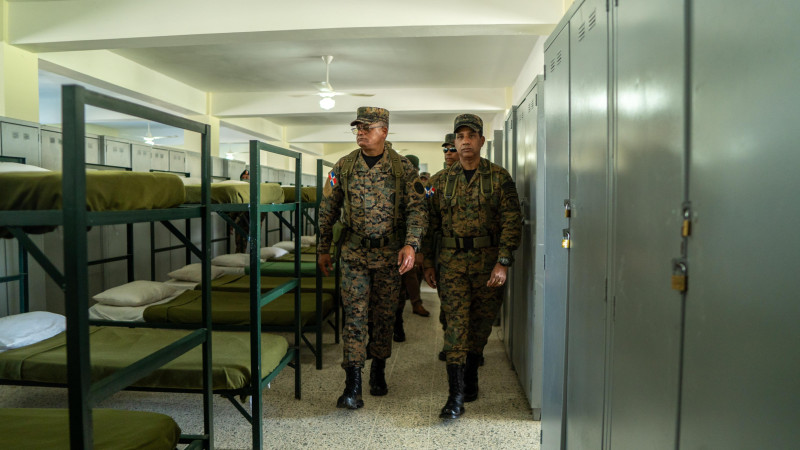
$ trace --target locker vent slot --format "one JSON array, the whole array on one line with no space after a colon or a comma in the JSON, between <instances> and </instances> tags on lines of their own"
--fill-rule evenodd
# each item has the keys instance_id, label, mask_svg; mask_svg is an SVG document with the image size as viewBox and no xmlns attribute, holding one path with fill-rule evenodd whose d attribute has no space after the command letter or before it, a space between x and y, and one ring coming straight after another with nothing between
<instances>
[{"instance_id":1,"label":"locker vent slot","mask_svg":"<svg viewBox=\"0 0 800 450\"><path fill-rule=\"evenodd\" d=\"M533 106L534 106L532 102L529 102L528 105L527 109L529 113L532 110Z\"/></svg>"},{"instance_id":2,"label":"locker vent slot","mask_svg":"<svg viewBox=\"0 0 800 450\"><path fill-rule=\"evenodd\" d=\"M562 61L562 52L560 49L557 54L557 64L560 65Z\"/></svg>"},{"instance_id":3,"label":"locker vent slot","mask_svg":"<svg viewBox=\"0 0 800 450\"><path fill-rule=\"evenodd\" d=\"M28 133L24 133L23 136L23 140L30 140L30 135Z\"/></svg>"},{"instance_id":4,"label":"locker vent slot","mask_svg":"<svg viewBox=\"0 0 800 450\"><path fill-rule=\"evenodd\" d=\"M584 39L586 30L585 27L585 23L582 23L579 28L578 31L578 40L581 41Z\"/></svg>"},{"instance_id":5,"label":"locker vent slot","mask_svg":"<svg viewBox=\"0 0 800 450\"><path fill-rule=\"evenodd\" d=\"M589 23L588 30L590 30L594 28L596 24L596 9L592 11L589 17Z\"/></svg>"},{"instance_id":6,"label":"locker vent slot","mask_svg":"<svg viewBox=\"0 0 800 450\"><path fill-rule=\"evenodd\" d=\"M19 137L19 132L13 132L12 134L12 138L14 139L18 139Z\"/></svg>"},{"instance_id":7,"label":"locker vent slot","mask_svg":"<svg viewBox=\"0 0 800 450\"><path fill-rule=\"evenodd\" d=\"M51 144L54 144L55 143L55 139L54 137L50 137L49 140Z\"/></svg>"},{"instance_id":8,"label":"locker vent slot","mask_svg":"<svg viewBox=\"0 0 800 450\"><path fill-rule=\"evenodd\" d=\"M556 64L556 60L555 57L552 61L551 59L551 73L554 72Z\"/></svg>"}]
</instances>

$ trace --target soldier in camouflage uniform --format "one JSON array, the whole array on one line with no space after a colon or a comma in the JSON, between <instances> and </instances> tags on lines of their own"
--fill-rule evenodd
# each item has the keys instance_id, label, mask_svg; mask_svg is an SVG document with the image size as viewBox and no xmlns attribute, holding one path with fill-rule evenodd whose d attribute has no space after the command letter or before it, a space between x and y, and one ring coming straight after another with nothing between
<instances>
[{"instance_id":1,"label":"soldier in camouflage uniform","mask_svg":"<svg viewBox=\"0 0 800 450\"><path fill-rule=\"evenodd\" d=\"M461 114L454 121L455 141L460 160L446 170L437 174L430 199L430 224L424 252L425 279L431 287L438 287L447 324L444 347L446 352L449 393L448 399L440 414L442 419L456 419L464 412L463 401L474 401L478 395L478 363L501 305L508 268L513 260L513 252L519 245L521 237L521 211L514 181L505 169L480 157L480 150L485 142L482 120L474 114ZM434 258L438 264L438 268L434 266Z\"/></svg>"},{"instance_id":2,"label":"soldier in camouflage uniform","mask_svg":"<svg viewBox=\"0 0 800 450\"><path fill-rule=\"evenodd\" d=\"M364 366L367 350L368 320L374 323L369 346L372 361L370 373L370 394L386 396L385 363L391 354L393 326L401 287L401 275L413 267L416 253L427 225L427 206L424 200L424 188L413 165L389 147L385 141L388 133L389 112L382 108L360 107L352 124L360 148L339 160L329 174L320 208L319 227L318 263L325 276L332 270L330 251L336 220L343 226L340 239L337 243L341 249L341 297L344 311L343 348L343 367L346 373L346 387L337 402L337 407L355 409L364 405L361 396L361 371Z\"/></svg>"}]
</instances>

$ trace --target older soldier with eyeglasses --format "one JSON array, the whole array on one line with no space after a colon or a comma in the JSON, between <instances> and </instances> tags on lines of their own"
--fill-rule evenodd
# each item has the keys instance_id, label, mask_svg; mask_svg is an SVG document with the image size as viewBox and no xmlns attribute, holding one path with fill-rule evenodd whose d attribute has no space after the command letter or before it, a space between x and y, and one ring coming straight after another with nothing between
<instances>
[{"instance_id":1,"label":"older soldier with eyeglasses","mask_svg":"<svg viewBox=\"0 0 800 450\"><path fill-rule=\"evenodd\" d=\"M408 159L398 154L386 141L389 123L389 110L375 107L359 107L356 120L351 123L359 148L339 160L329 174L320 208L319 227L318 264L326 277L333 268L330 253L335 228L340 231L336 244L340 248L341 294L345 323L343 329L343 367L346 373L345 388L337 403L338 408L356 409L363 406L361 372L365 364L367 349L372 357L370 372L370 394L376 396L387 395L388 389L385 378L385 364L391 353L393 328L401 287L401 275L411 270L427 225L427 204L424 199L425 189L418 177L418 171ZM373 324L372 331L368 331L368 321Z\"/></svg>"}]
</instances>

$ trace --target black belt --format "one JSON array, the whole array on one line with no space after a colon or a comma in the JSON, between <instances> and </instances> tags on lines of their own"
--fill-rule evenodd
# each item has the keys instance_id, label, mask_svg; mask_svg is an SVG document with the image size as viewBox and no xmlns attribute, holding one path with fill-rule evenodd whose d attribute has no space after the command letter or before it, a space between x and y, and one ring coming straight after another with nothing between
<instances>
[{"instance_id":1,"label":"black belt","mask_svg":"<svg viewBox=\"0 0 800 450\"><path fill-rule=\"evenodd\" d=\"M388 246L395 241L390 237L374 238L365 237L358 234L354 232L350 232L347 239L350 243L369 249L380 248Z\"/></svg>"},{"instance_id":2,"label":"black belt","mask_svg":"<svg viewBox=\"0 0 800 450\"><path fill-rule=\"evenodd\" d=\"M497 246L492 236L480 236L476 237L442 237L442 248L452 248L460 250L469 250L481 248L493 247Z\"/></svg>"}]
</instances>

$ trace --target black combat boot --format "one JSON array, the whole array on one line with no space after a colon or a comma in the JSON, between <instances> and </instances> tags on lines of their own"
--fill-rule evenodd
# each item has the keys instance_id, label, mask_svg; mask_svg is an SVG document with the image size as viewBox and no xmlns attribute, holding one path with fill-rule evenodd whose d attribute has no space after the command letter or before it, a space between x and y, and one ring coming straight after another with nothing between
<instances>
[{"instance_id":1,"label":"black combat boot","mask_svg":"<svg viewBox=\"0 0 800 450\"><path fill-rule=\"evenodd\" d=\"M467 353L467 356L464 375L464 402L471 402L477 400L479 388L478 385L478 370L482 356L474 353Z\"/></svg>"},{"instance_id":2,"label":"black combat boot","mask_svg":"<svg viewBox=\"0 0 800 450\"><path fill-rule=\"evenodd\" d=\"M370 384L370 394L374 396L384 396L389 392L385 378L385 369L386 359L374 358L373 359L371 364L369 386Z\"/></svg>"},{"instance_id":3,"label":"black combat boot","mask_svg":"<svg viewBox=\"0 0 800 450\"><path fill-rule=\"evenodd\" d=\"M394 326L393 339L396 342L404 342L406 339L406 337L403 326L403 321L402 310L398 310L396 314L396 318Z\"/></svg>"},{"instance_id":4,"label":"black combat boot","mask_svg":"<svg viewBox=\"0 0 800 450\"><path fill-rule=\"evenodd\" d=\"M337 407L340 408L357 409L364 406L362 398L362 376L360 367L345 367L346 377L346 385L342 395L337 399Z\"/></svg>"},{"instance_id":5,"label":"black combat boot","mask_svg":"<svg viewBox=\"0 0 800 450\"><path fill-rule=\"evenodd\" d=\"M464 365L460 365L448 364L447 369L449 388L449 395L446 404L442 409L439 418L448 420L459 418L465 410L463 403L464 383Z\"/></svg>"}]
</instances>

